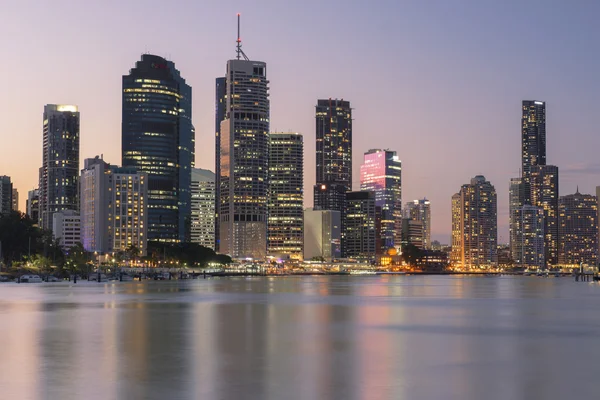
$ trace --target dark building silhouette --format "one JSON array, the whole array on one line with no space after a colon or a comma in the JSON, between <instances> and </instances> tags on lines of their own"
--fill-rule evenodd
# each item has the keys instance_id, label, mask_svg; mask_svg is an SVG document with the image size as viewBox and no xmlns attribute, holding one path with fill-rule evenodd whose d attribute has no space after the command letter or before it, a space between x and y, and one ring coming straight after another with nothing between
<instances>
[{"instance_id":1,"label":"dark building silhouette","mask_svg":"<svg viewBox=\"0 0 600 400\"><path fill-rule=\"evenodd\" d=\"M191 173L194 163L194 129L192 123L192 89L181 76L174 63L156 55L144 54L127 76L123 76L122 111L122 167L133 167L148 174L148 239L168 242L180 242L189 240L191 211Z\"/></svg>"},{"instance_id":2,"label":"dark building silhouette","mask_svg":"<svg viewBox=\"0 0 600 400\"><path fill-rule=\"evenodd\" d=\"M532 100L523 100L522 105L522 182L521 206L531 204L531 173L534 166L546 165L546 111L545 102Z\"/></svg>"}]
</instances>

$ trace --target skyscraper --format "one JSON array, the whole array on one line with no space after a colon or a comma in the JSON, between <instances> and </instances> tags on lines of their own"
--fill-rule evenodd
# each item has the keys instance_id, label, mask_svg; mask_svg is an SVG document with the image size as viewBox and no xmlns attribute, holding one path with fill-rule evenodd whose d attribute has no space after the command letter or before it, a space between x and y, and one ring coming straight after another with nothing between
<instances>
[{"instance_id":1,"label":"skyscraper","mask_svg":"<svg viewBox=\"0 0 600 400\"><path fill-rule=\"evenodd\" d=\"M17 189L13 187L12 192L12 210L15 211L19 211L19 194Z\"/></svg>"},{"instance_id":2,"label":"skyscraper","mask_svg":"<svg viewBox=\"0 0 600 400\"><path fill-rule=\"evenodd\" d=\"M397 156L395 151L386 150L372 149L364 154L364 162L361 166L360 172L361 176L361 191L374 191L376 207L381 208L381 221L378 235L380 238L380 244L377 249L377 254L385 254L388 249L400 245L401 237L402 217L401 162Z\"/></svg>"},{"instance_id":3,"label":"skyscraper","mask_svg":"<svg viewBox=\"0 0 600 400\"><path fill-rule=\"evenodd\" d=\"M79 211L79 188L78 184L79 170L80 124L80 116L77 106L48 104L44 107L43 128L43 149L42 166L39 171L39 184L40 224L43 229L51 230L53 225L53 213L68 210Z\"/></svg>"},{"instance_id":4,"label":"skyscraper","mask_svg":"<svg viewBox=\"0 0 600 400\"><path fill-rule=\"evenodd\" d=\"M524 100L522 103L522 116L521 120L522 132L522 195L522 205L531 204L531 177L532 167L546 165L546 107L545 102L532 100Z\"/></svg>"},{"instance_id":5,"label":"skyscraper","mask_svg":"<svg viewBox=\"0 0 600 400\"><path fill-rule=\"evenodd\" d=\"M192 171L192 207L191 230L191 242L213 249L215 249L215 175L212 171L194 168Z\"/></svg>"},{"instance_id":6,"label":"skyscraper","mask_svg":"<svg viewBox=\"0 0 600 400\"><path fill-rule=\"evenodd\" d=\"M81 210L80 214L81 228L81 242L87 251L105 254L126 250L133 247L139 249L139 255L146 255L147 247L148 212L147 189L148 175L131 167L118 167L107 163L99 157L84 160L84 168L81 173L80 183L81 189Z\"/></svg>"},{"instance_id":7,"label":"skyscraper","mask_svg":"<svg viewBox=\"0 0 600 400\"><path fill-rule=\"evenodd\" d=\"M26 201L26 214L33 220L36 225L36 227L39 222L39 189L35 189L28 192L28 198Z\"/></svg>"},{"instance_id":8,"label":"skyscraper","mask_svg":"<svg viewBox=\"0 0 600 400\"><path fill-rule=\"evenodd\" d=\"M148 239L169 242L181 242L189 239L191 211L191 173L194 163L194 129L192 125L192 90L175 67L174 63L156 55L144 54L128 75L123 76L122 111L122 167L133 167L148 174Z\"/></svg>"},{"instance_id":9,"label":"skyscraper","mask_svg":"<svg viewBox=\"0 0 600 400\"><path fill-rule=\"evenodd\" d=\"M423 225L423 221L414 219L408 217L402 219L402 229L403 245L407 245L410 244L422 249L424 248L424 235L423 237L424 230Z\"/></svg>"},{"instance_id":10,"label":"skyscraper","mask_svg":"<svg viewBox=\"0 0 600 400\"><path fill-rule=\"evenodd\" d=\"M531 168L530 185L531 205L544 209L545 260L546 264L555 265L558 263L559 238L558 229L559 185L559 172L558 167L550 165L539 165Z\"/></svg>"},{"instance_id":11,"label":"skyscraper","mask_svg":"<svg viewBox=\"0 0 600 400\"><path fill-rule=\"evenodd\" d=\"M314 188L314 203L315 209L344 211L345 193L352 190L352 110L348 101L327 99L317 101L316 112L316 184Z\"/></svg>"},{"instance_id":12,"label":"skyscraper","mask_svg":"<svg viewBox=\"0 0 600 400\"><path fill-rule=\"evenodd\" d=\"M268 214L268 255L282 255L301 260L303 252L303 230L304 226L303 193L303 136L297 133L271 133L269 143L269 191Z\"/></svg>"},{"instance_id":13,"label":"skyscraper","mask_svg":"<svg viewBox=\"0 0 600 400\"><path fill-rule=\"evenodd\" d=\"M523 206L522 201L522 178L511 178L509 189L509 246L512 259L515 260L518 249L515 247L517 242L515 236L517 231L516 220L515 214L516 210Z\"/></svg>"},{"instance_id":14,"label":"skyscraper","mask_svg":"<svg viewBox=\"0 0 600 400\"><path fill-rule=\"evenodd\" d=\"M310 260L314 258L325 261L330 261L341 257L341 214L339 211L323 210L315 210L311 207L304 210L304 260Z\"/></svg>"},{"instance_id":15,"label":"skyscraper","mask_svg":"<svg viewBox=\"0 0 600 400\"><path fill-rule=\"evenodd\" d=\"M12 209L12 202L13 188L10 176L0 176L0 214L8 214Z\"/></svg>"},{"instance_id":16,"label":"skyscraper","mask_svg":"<svg viewBox=\"0 0 600 400\"><path fill-rule=\"evenodd\" d=\"M241 42L238 37L238 58L227 61L225 114L220 126L219 164L217 168L219 187L219 252L238 258L262 258L266 256L267 242L268 155L268 144L270 109L267 74L267 67L265 62L249 60L241 50Z\"/></svg>"},{"instance_id":17,"label":"skyscraper","mask_svg":"<svg viewBox=\"0 0 600 400\"><path fill-rule=\"evenodd\" d=\"M541 269L545 267L544 240L544 209L529 205L524 205L513 210L512 221L515 230L511 232L512 238L511 244L512 248L512 257L516 266L523 268L530 268Z\"/></svg>"},{"instance_id":18,"label":"skyscraper","mask_svg":"<svg viewBox=\"0 0 600 400\"><path fill-rule=\"evenodd\" d=\"M559 233L560 239L559 264L562 266L578 266L581 264L593 267L596 267L598 262L598 201L597 197L586 194L582 194L578 191L574 194L560 197L559 204Z\"/></svg>"},{"instance_id":19,"label":"skyscraper","mask_svg":"<svg viewBox=\"0 0 600 400\"><path fill-rule=\"evenodd\" d=\"M471 179L470 184L463 185L459 193L453 195L452 200L453 209L452 216L453 236L452 241L453 253L451 259L456 263L468 268L477 268L497 265L497 200L495 188L484 176L479 175Z\"/></svg>"},{"instance_id":20,"label":"skyscraper","mask_svg":"<svg viewBox=\"0 0 600 400\"><path fill-rule=\"evenodd\" d=\"M374 261L376 253L376 215L375 196L374 192L368 191L346 192L346 200L347 208L344 214L345 220L343 224L344 234L343 256L345 257L362 259L368 261Z\"/></svg>"},{"instance_id":21,"label":"skyscraper","mask_svg":"<svg viewBox=\"0 0 600 400\"><path fill-rule=\"evenodd\" d=\"M215 173L215 220L214 224L215 230L215 237L214 241L215 245L214 249L218 252L219 250L220 236L219 232L220 226L219 220L220 202L220 158L221 122L225 119L227 111L227 102L226 98L227 90L227 81L225 77L216 77L215 92Z\"/></svg>"},{"instance_id":22,"label":"skyscraper","mask_svg":"<svg viewBox=\"0 0 600 400\"><path fill-rule=\"evenodd\" d=\"M422 231L421 235L422 239L422 245L424 249L431 249L431 208L430 201L425 198L424 199L416 200L407 203L405 209L405 217L414 221L418 221L422 223Z\"/></svg>"}]
</instances>

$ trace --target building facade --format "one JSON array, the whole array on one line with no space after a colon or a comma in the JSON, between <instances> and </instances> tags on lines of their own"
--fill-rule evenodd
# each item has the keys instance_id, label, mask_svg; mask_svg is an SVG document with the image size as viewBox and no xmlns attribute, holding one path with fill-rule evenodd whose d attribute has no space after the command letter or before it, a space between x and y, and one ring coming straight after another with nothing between
<instances>
[{"instance_id":1,"label":"building facade","mask_svg":"<svg viewBox=\"0 0 600 400\"><path fill-rule=\"evenodd\" d=\"M97 157L93 159L86 159L81 175L81 241L85 250L105 255L136 248L141 256L147 255L148 227L148 175L133 168L119 167L109 164Z\"/></svg>"},{"instance_id":2,"label":"building facade","mask_svg":"<svg viewBox=\"0 0 600 400\"><path fill-rule=\"evenodd\" d=\"M132 167L148 175L148 239L173 243L189 240L191 211L191 171L194 165L195 146L192 119L192 90L176 68L174 63L156 55L143 54L140 60L122 80L122 167Z\"/></svg>"},{"instance_id":3,"label":"building facade","mask_svg":"<svg viewBox=\"0 0 600 400\"><path fill-rule=\"evenodd\" d=\"M345 258L355 258L367 261L374 261L376 254L376 213L375 196L374 192L368 191L346 192L346 209L343 217L344 219L343 226L344 234L343 238L344 242L342 253Z\"/></svg>"},{"instance_id":4,"label":"building facade","mask_svg":"<svg viewBox=\"0 0 600 400\"><path fill-rule=\"evenodd\" d=\"M378 255L385 254L391 248L399 246L401 241L402 211L401 162L394 151L373 149L364 154L364 161L360 169L361 191L370 191L374 192L376 206L381 210L378 236L379 240L376 251Z\"/></svg>"},{"instance_id":5,"label":"building facade","mask_svg":"<svg viewBox=\"0 0 600 400\"><path fill-rule=\"evenodd\" d=\"M217 171L219 175L219 251L235 258L250 258L260 259L266 257L267 241L268 166L268 152L270 108L266 63L241 59L227 61L226 86L226 102L225 115L220 127L219 165Z\"/></svg>"},{"instance_id":6,"label":"building facade","mask_svg":"<svg viewBox=\"0 0 600 400\"><path fill-rule=\"evenodd\" d=\"M26 201L26 214L33 220L36 225L39 223L39 189L35 189L28 192L28 197Z\"/></svg>"},{"instance_id":7,"label":"building facade","mask_svg":"<svg viewBox=\"0 0 600 400\"><path fill-rule=\"evenodd\" d=\"M586 266L596 267L598 263L598 198L592 195L582 194L578 191L574 194L560 197L559 202L559 225L560 247L558 264L562 266L576 267L582 264Z\"/></svg>"},{"instance_id":8,"label":"building facade","mask_svg":"<svg viewBox=\"0 0 600 400\"><path fill-rule=\"evenodd\" d=\"M192 206L191 229L191 242L215 250L215 175L212 171L194 168L192 171Z\"/></svg>"},{"instance_id":9,"label":"building facade","mask_svg":"<svg viewBox=\"0 0 600 400\"><path fill-rule=\"evenodd\" d=\"M12 192L12 210L15 211L19 211L19 194L17 189L13 187Z\"/></svg>"},{"instance_id":10,"label":"building facade","mask_svg":"<svg viewBox=\"0 0 600 400\"><path fill-rule=\"evenodd\" d=\"M452 259L457 264L465 268L478 268L496 266L498 261L497 252L497 198L494 186L483 176L479 175L471 179L471 183L462 186L460 192L454 195L452 199L453 211L453 238L452 243L453 250Z\"/></svg>"},{"instance_id":11,"label":"building facade","mask_svg":"<svg viewBox=\"0 0 600 400\"><path fill-rule=\"evenodd\" d=\"M79 188L78 184L79 172L80 128L80 115L77 106L49 104L44 107L43 126L43 147L42 166L39 171L39 199L40 219L39 223L43 230L52 230L54 213L68 210L79 211Z\"/></svg>"},{"instance_id":12,"label":"building facade","mask_svg":"<svg viewBox=\"0 0 600 400\"><path fill-rule=\"evenodd\" d=\"M515 247L517 243L515 235L517 231L516 220L515 214L518 209L523 206L522 201L522 178L511 178L509 189L509 246L511 257L514 261L516 257L518 249Z\"/></svg>"},{"instance_id":13,"label":"building facade","mask_svg":"<svg viewBox=\"0 0 600 400\"><path fill-rule=\"evenodd\" d=\"M521 155L522 161L522 190L521 201L522 205L527 205L532 204L531 193L531 179L532 167L546 165L546 106L545 102L533 100L524 100L522 103L521 127L522 149Z\"/></svg>"},{"instance_id":14,"label":"building facade","mask_svg":"<svg viewBox=\"0 0 600 400\"><path fill-rule=\"evenodd\" d=\"M303 255L304 226L303 193L303 136L297 133L271 133L269 140L269 191L268 214L268 255L279 256L301 259Z\"/></svg>"},{"instance_id":15,"label":"building facade","mask_svg":"<svg viewBox=\"0 0 600 400\"><path fill-rule=\"evenodd\" d=\"M0 176L0 214L8 214L12 209L12 202L13 188L10 176Z\"/></svg>"},{"instance_id":16,"label":"building facade","mask_svg":"<svg viewBox=\"0 0 600 400\"><path fill-rule=\"evenodd\" d=\"M58 241L60 246L64 249L69 249L79 243L81 243L81 227L79 214L73 210L65 210L53 213L53 222L52 226L53 238Z\"/></svg>"},{"instance_id":17,"label":"building facade","mask_svg":"<svg viewBox=\"0 0 600 400\"><path fill-rule=\"evenodd\" d=\"M425 243L423 221L414 219L409 217L410 218L402 218L402 229L403 245L413 245L420 249L424 249Z\"/></svg>"},{"instance_id":18,"label":"building facade","mask_svg":"<svg viewBox=\"0 0 600 400\"><path fill-rule=\"evenodd\" d=\"M316 209L344 211L345 193L352 190L352 110L348 101L333 99L322 99L317 101L316 112L316 182L314 188L314 205Z\"/></svg>"},{"instance_id":19,"label":"building facade","mask_svg":"<svg viewBox=\"0 0 600 400\"><path fill-rule=\"evenodd\" d=\"M220 210L220 157L221 123L225 119L227 112L227 101L226 97L227 91L227 79L224 77L217 77L215 84L215 207L215 220L214 224L215 228L215 251L219 252L220 234L219 212Z\"/></svg>"},{"instance_id":20,"label":"building facade","mask_svg":"<svg viewBox=\"0 0 600 400\"><path fill-rule=\"evenodd\" d=\"M316 210L312 208L307 208L304 212L304 259L308 261L316 259L329 262L333 260L341 258L341 214L339 211L327 210Z\"/></svg>"},{"instance_id":21,"label":"building facade","mask_svg":"<svg viewBox=\"0 0 600 400\"><path fill-rule=\"evenodd\" d=\"M514 230L512 242L512 258L514 265L521 268L534 269L543 269L545 266L544 235L544 209L529 205L524 205L513 210L512 221L514 225Z\"/></svg>"},{"instance_id":22,"label":"building facade","mask_svg":"<svg viewBox=\"0 0 600 400\"><path fill-rule=\"evenodd\" d=\"M531 205L544 209L545 261L547 265L554 265L558 264L559 244L560 239L558 230L559 218L559 171L557 166L547 165L540 165L531 168L530 190L531 200Z\"/></svg>"},{"instance_id":23,"label":"building facade","mask_svg":"<svg viewBox=\"0 0 600 400\"><path fill-rule=\"evenodd\" d=\"M424 199L416 200L406 203L404 217L412 220L421 222L422 228L422 233L421 235L423 248L429 250L432 248L431 235L431 206L430 201L425 198Z\"/></svg>"}]
</instances>

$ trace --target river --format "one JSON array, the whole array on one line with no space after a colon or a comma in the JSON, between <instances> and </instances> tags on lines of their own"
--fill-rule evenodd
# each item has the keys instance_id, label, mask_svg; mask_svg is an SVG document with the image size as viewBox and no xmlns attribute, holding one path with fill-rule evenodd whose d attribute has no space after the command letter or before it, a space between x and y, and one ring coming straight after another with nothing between
<instances>
[{"instance_id":1,"label":"river","mask_svg":"<svg viewBox=\"0 0 600 400\"><path fill-rule=\"evenodd\" d=\"M600 284L575 282L570 278L428 276L323 276L319 277L223 278L178 281L113 283L0 284L0 399L134 399L365 399L591 399L600 397Z\"/></svg>"}]
</instances>

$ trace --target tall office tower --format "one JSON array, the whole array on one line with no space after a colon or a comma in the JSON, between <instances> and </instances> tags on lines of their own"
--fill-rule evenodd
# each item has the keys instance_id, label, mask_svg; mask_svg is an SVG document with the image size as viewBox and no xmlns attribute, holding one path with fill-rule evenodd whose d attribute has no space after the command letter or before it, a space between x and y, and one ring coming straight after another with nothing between
<instances>
[{"instance_id":1,"label":"tall office tower","mask_svg":"<svg viewBox=\"0 0 600 400\"><path fill-rule=\"evenodd\" d=\"M12 210L15 211L19 211L19 196L18 191L17 189L13 187L12 192Z\"/></svg>"},{"instance_id":2,"label":"tall office tower","mask_svg":"<svg viewBox=\"0 0 600 400\"><path fill-rule=\"evenodd\" d=\"M544 254L544 209L529 205L524 205L513 210L512 221L515 230L510 234L513 236L511 240L512 250L512 257L515 265L524 268L528 268L543 269L545 265Z\"/></svg>"},{"instance_id":3,"label":"tall office tower","mask_svg":"<svg viewBox=\"0 0 600 400\"><path fill-rule=\"evenodd\" d=\"M219 164L217 170L219 174L219 251L235 258L262 258L266 256L267 241L268 159L269 123L270 109L267 74L267 67L265 62L249 60L241 49L241 41L238 34L237 58L227 62L225 115L220 127L220 135Z\"/></svg>"},{"instance_id":4,"label":"tall office tower","mask_svg":"<svg viewBox=\"0 0 600 400\"><path fill-rule=\"evenodd\" d=\"M546 109L545 102L530 100L524 100L522 103L522 122L521 126L522 130L522 193L521 202L523 205L528 204L532 204L531 193L531 179L532 167L546 165Z\"/></svg>"},{"instance_id":5,"label":"tall office tower","mask_svg":"<svg viewBox=\"0 0 600 400\"><path fill-rule=\"evenodd\" d=\"M63 211L58 211L52 214L53 218L52 229L54 239L58 241L60 246L65 249L69 249L77 244L81 242L81 226L79 214L73 210L61 210Z\"/></svg>"},{"instance_id":6,"label":"tall office tower","mask_svg":"<svg viewBox=\"0 0 600 400\"><path fill-rule=\"evenodd\" d=\"M452 220L453 232L453 260L464 267L469 268L475 268L497 265L497 198L494 186L483 176L479 175L471 179L470 184L463 185L459 193L454 195L452 199L453 207Z\"/></svg>"},{"instance_id":7,"label":"tall office tower","mask_svg":"<svg viewBox=\"0 0 600 400\"><path fill-rule=\"evenodd\" d=\"M314 205L316 209L332 210L344 211L345 193L352 190L352 110L348 101L327 99L328 100L318 100L316 108L316 184L314 188Z\"/></svg>"},{"instance_id":8,"label":"tall office tower","mask_svg":"<svg viewBox=\"0 0 600 400\"><path fill-rule=\"evenodd\" d=\"M401 162L397 156L395 151L386 150L372 149L364 154L364 162L361 166L361 190L374 192L376 205L381 209L381 215L378 236L380 239L376 250L377 254L386 254L387 250L393 247L400 245L401 239L400 234L402 223L402 219Z\"/></svg>"},{"instance_id":9,"label":"tall office tower","mask_svg":"<svg viewBox=\"0 0 600 400\"><path fill-rule=\"evenodd\" d=\"M551 265L556 265L558 261L559 240L558 227L559 186L559 172L558 167L550 165L532 166L531 173L531 205L545 209L544 210L545 225L544 229L545 239L545 263Z\"/></svg>"},{"instance_id":10,"label":"tall office tower","mask_svg":"<svg viewBox=\"0 0 600 400\"><path fill-rule=\"evenodd\" d=\"M271 133L269 139L269 190L268 213L268 254L275 256L288 256L295 259L301 259L303 254L303 237L304 219L303 200L303 136L297 133Z\"/></svg>"},{"instance_id":11,"label":"tall office tower","mask_svg":"<svg viewBox=\"0 0 600 400\"><path fill-rule=\"evenodd\" d=\"M596 189L596 195L597 201L598 201L596 206L597 206L598 211L597 216L597 220L600 226L600 186L597 186ZM600 258L600 234L599 232L598 238L597 253ZM599 230L600 232L600 228L599 226Z\"/></svg>"},{"instance_id":12,"label":"tall office tower","mask_svg":"<svg viewBox=\"0 0 600 400\"><path fill-rule=\"evenodd\" d=\"M106 163L100 157L84 160L84 168L81 173L81 240L84 247L87 251L108 254L120 251L125 251L131 247L138 248L140 256L146 255L148 235L148 175L131 167L119 167Z\"/></svg>"},{"instance_id":13,"label":"tall office tower","mask_svg":"<svg viewBox=\"0 0 600 400\"><path fill-rule=\"evenodd\" d=\"M452 265L457 266L462 265L462 245L463 241L462 220L462 211L461 194L457 193L452 196L451 215L452 224L451 227L451 244L450 261Z\"/></svg>"},{"instance_id":14,"label":"tall office tower","mask_svg":"<svg viewBox=\"0 0 600 400\"><path fill-rule=\"evenodd\" d=\"M219 231L220 226L219 221L220 199L220 149L221 127L221 123L225 118L227 110L227 104L226 97L227 91L226 80L225 76L216 78L215 93L215 169L215 219L214 224L215 230L214 247L215 251L219 251L220 236Z\"/></svg>"},{"instance_id":15,"label":"tall office tower","mask_svg":"<svg viewBox=\"0 0 600 400\"><path fill-rule=\"evenodd\" d=\"M339 211L323 210L315 210L311 208L304 209L304 259L307 260L317 259L328 262L341 257L341 214Z\"/></svg>"},{"instance_id":16,"label":"tall office tower","mask_svg":"<svg viewBox=\"0 0 600 400\"><path fill-rule=\"evenodd\" d=\"M560 239L559 264L562 266L578 266L581 264L589 266L596 267L598 262L598 249L597 245L598 241L598 198L592 195L582 194L578 191L574 194L560 197L559 204L559 231Z\"/></svg>"},{"instance_id":17,"label":"tall office tower","mask_svg":"<svg viewBox=\"0 0 600 400\"><path fill-rule=\"evenodd\" d=\"M192 89L181 76L174 63L156 55L143 54L140 60L122 80L123 89L122 98L122 167L133 167L148 174L148 239L173 243L189 240L191 211L191 171L194 165L194 129L192 123Z\"/></svg>"},{"instance_id":18,"label":"tall office tower","mask_svg":"<svg viewBox=\"0 0 600 400\"><path fill-rule=\"evenodd\" d=\"M511 178L509 189L509 243L510 253L513 260L515 259L518 249L515 247L517 242L515 237L517 230L516 224L516 220L514 216L516 210L523 206L522 202L522 178Z\"/></svg>"},{"instance_id":19,"label":"tall office tower","mask_svg":"<svg viewBox=\"0 0 600 400\"><path fill-rule=\"evenodd\" d=\"M402 219L402 229L403 245L407 245L410 244L422 249L424 248L424 235L423 237L424 230L423 225L423 221L414 219L409 217Z\"/></svg>"},{"instance_id":20,"label":"tall office tower","mask_svg":"<svg viewBox=\"0 0 600 400\"><path fill-rule=\"evenodd\" d=\"M28 198L26 201L26 213L34 222L37 225L39 221L39 189L35 189L28 192Z\"/></svg>"},{"instance_id":21,"label":"tall office tower","mask_svg":"<svg viewBox=\"0 0 600 400\"><path fill-rule=\"evenodd\" d=\"M405 207L405 218L409 218L414 221L418 221L422 223L422 231L421 235L422 239L422 245L424 249L431 249L431 208L430 201L425 198L424 199L416 200L407 203Z\"/></svg>"},{"instance_id":22,"label":"tall office tower","mask_svg":"<svg viewBox=\"0 0 600 400\"><path fill-rule=\"evenodd\" d=\"M191 236L191 242L213 249L215 249L215 175L212 171L194 168L192 171L192 201Z\"/></svg>"},{"instance_id":23,"label":"tall office tower","mask_svg":"<svg viewBox=\"0 0 600 400\"><path fill-rule=\"evenodd\" d=\"M80 133L80 116L77 106L48 104L44 107L43 126L43 149L42 166L39 171L39 184L40 224L43 230L51 230L53 223L52 213L68 210L79 211L79 193L78 189Z\"/></svg>"},{"instance_id":24,"label":"tall office tower","mask_svg":"<svg viewBox=\"0 0 600 400\"><path fill-rule=\"evenodd\" d=\"M370 261L375 260L376 250L376 215L375 196L374 192L368 191L346 192L346 202L347 208L344 213L345 220L342 225L344 230L344 234L343 256L349 258L358 258Z\"/></svg>"},{"instance_id":25,"label":"tall office tower","mask_svg":"<svg viewBox=\"0 0 600 400\"><path fill-rule=\"evenodd\" d=\"M0 214L8 214L12 209L12 199L13 189L11 179L9 176L0 176Z\"/></svg>"}]
</instances>

